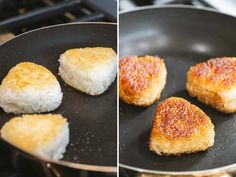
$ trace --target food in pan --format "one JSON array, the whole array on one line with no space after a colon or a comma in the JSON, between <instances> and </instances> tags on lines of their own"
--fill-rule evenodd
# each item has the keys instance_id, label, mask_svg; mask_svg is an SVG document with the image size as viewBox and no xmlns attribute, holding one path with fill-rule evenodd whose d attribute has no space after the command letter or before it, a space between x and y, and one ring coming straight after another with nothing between
<instances>
[{"instance_id":1,"label":"food in pan","mask_svg":"<svg viewBox=\"0 0 236 177\"><path fill-rule=\"evenodd\" d=\"M159 104L156 109L156 113L154 119L151 132L149 145L150 149L155 152L159 155L179 155L185 153L191 153L205 150L210 147L214 145L214 135L215 137L214 126L210 119L204 112L194 105L182 98L172 97L165 100Z\"/></svg>"},{"instance_id":2,"label":"food in pan","mask_svg":"<svg viewBox=\"0 0 236 177\"><path fill-rule=\"evenodd\" d=\"M1 130L1 135L4 139L18 147L28 152L48 159L57 160L62 158L65 151L66 147L69 142L69 131L68 124L67 120L60 115L54 114L35 114L33 115L24 115L21 117L16 117L11 119L6 123L4 125Z\"/></svg>"},{"instance_id":3,"label":"food in pan","mask_svg":"<svg viewBox=\"0 0 236 177\"><path fill-rule=\"evenodd\" d=\"M236 112L236 58L225 57L219 58L211 59L205 62L203 62L191 67L187 73L187 82L186 87L188 92L190 96L195 97L200 101L222 112L227 113L231 113Z\"/></svg>"},{"instance_id":4,"label":"food in pan","mask_svg":"<svg viewBox=\"0 0 236 177\"><path fill-rule=\"evenodd\" d=\"M132 56L130 57L125 57L120 60L119 65L119 95L122 100L127 103L139 106L148 106L152 104L159 99L162 91L166 83L166 79L167 73L164 61L158 57L151 56L147 56L141 57Z\"/></svg>"},{"instance_id":5,"label":"food in pan","mask_svg":"<svg viewBox=\"0 0 236 177\"><path fill-rule=\"evenodd\" d=\"M108 89L108 88L115 79L116 75L117 60L116 53L111 48L95 47L91 48L87 47L88 48L77 48L68 50L60 56L59 62L60 64L59 69L59 73L64 81L69 85L81 91L91 95L97 95L101 94Z\"/></svg>"},{"instance_id":6,"label":"food in pan","mask_svg":"<svg viewBox=\"0 0 236 177\"><path fill-rule=\"evenodd\" d=\"M10 113L33 113L48 112L53 110L57 108L61 104L62 98L62 94L60 85L56 78L49 70L44 67L40 65L29 62L23 62L18 64L9 71L7 75L3 80L0 86L0 105L4 110L5 112Z\"/></svg>"}]
</instances>

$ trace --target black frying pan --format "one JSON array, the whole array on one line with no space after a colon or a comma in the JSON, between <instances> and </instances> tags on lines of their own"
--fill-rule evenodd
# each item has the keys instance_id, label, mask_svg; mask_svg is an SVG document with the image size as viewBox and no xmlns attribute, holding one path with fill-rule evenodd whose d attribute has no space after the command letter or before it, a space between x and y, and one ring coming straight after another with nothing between
<instances>
[{"instance_id":1,"label":"black frying pan","mask_svg":"<svg viewBox=\"0 0 236 177\"><path fill-rule=\"evenodd\" d=\"M236 56L236 18L209 10L203 10L182 6L169 6L164 7L148 7L133 11L120 14L120 57L128 55L157 55L165 59L168 73L166 85L160 100L148 108L144 108L128 105L120 101L120 154L120 166L124 168L136 171L160 174L187 174L212 173L236 168L236 114L224 114L204 105L188 95L185 88L186 78L186 73L190 66L213 57ZM214 147L206 151L193 154L177 156L159 156L149 150L148 146L148 142L150 131L155 109L159 102L171 96L183 97L199 107L211 118L214 125L216 134Z\"/></svg>"},{"instance_id":2,"label":"black frying pan","mask_svg":"<svg viewBox=\"0 0 236 177\"><path fill-rule=\"evenodd\" d=\"M68 49L73 48L93 46L110 47L116 51L117 43L117 27L115 24L101 23L85 23L83 24L68 24L44 28L23 34L8 42L0 46L0 81L4 78L9 70L18 63L24 61L30 61L44 66L50 70L58 79L62 88L63 96L63 100L61 106L53 112L61 114L68 119L70 132L70 141L63 159L59 161L50 162L45 160L28 155L9 144L0 138L1 148L4 152L8 150L8 154L13 158L15 167L21 169L25 167L29 170L33 164L37 162L49 162L44 170L49 168L54 173L62 173L58 168L70 167L78 169L81 171L89 171L105 173L113 173L115 176L117 160L117 118L116 114L117 106L117 102L116 81L112 84L106 92L99 96L90 96L74 89L64 83L58 74L58 59L61 53ZM7 114L0 108L0 127L2 127L14 114ZM39 174L39 167L36 167ZM76 176L74 174L70 176Z\"/></svg>"}]
</instances>

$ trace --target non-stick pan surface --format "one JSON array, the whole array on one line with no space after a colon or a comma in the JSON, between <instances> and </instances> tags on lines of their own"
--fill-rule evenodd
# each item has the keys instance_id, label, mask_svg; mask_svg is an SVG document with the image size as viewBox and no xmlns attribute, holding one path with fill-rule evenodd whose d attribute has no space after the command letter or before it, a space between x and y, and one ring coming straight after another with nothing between
<instances>
[{"instance_id":1,"label":"non-stick pan surface","mask_svg":"<svg viewBox=\"0 0 236 177\"><path fill-rule=\"evenodd\" d=\"M214 57L232 56L236 56L236 18L208 10L201 10L192 8L175 6L176 7L164 7L154 8L150 7L131 12L127 12L120 15L120 57L130 55L157 55L165 59L168 73L167 82L160 100L148 108L144 108L128 105L120 101L120 162L122 167L143 171L155 173L170 172L184 172L209 170L230 165L236 163L236 114L224 114L204 105L188 95L185 88L186 80L186 73L190 66ZM201 108L211 119L215 127L216 136L215 137L215 143L213 147L206 151L193 154L177 156L159 156L149 150L148 145L148 141L152 122L156 106L163 100L172 96L182 97Z\"/></svg>"},{"instance_id":2,"label":"non-stick pan surface","mask_svg":"<svg viewBox=\"0 0 236 177\"><path fill-rule=\"evenodd\" d=\"M0 81L4 78L9 70L18 63L24 61L30 61L44 66L50 70L58 79L62 88L63 96L63 100L61 106L52 113L57 113L61 114L68 119L70 132L70 142L64 155L63 162L58 162L59 164L68 165L65 161L74 163L94 165L101 168L100 170L105 170L104 166L115 167L117 162L117 144L116 140L117 135L116 96L116 81L112 84L106 92L99 96L90 96L74 89L64 83L58 74L58 61L60 54L71 48L88 47L93 47L97 46L104 47L112 47L116 52L117 42L116 36L117 34L117 27L115 24L95 23L88 23L84 24L71 24L49 27L33 31L22 35L0 46ZM13 114L7 114L0 108L0 127L13 116ZM108 171L115 171L110 169Z\"/></svg>"}]
</instances>

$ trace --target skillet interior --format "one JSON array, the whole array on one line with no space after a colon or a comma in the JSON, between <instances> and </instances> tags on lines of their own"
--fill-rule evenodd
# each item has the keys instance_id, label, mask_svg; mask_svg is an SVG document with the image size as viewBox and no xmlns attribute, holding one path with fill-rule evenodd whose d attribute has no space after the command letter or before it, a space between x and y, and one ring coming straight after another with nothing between
<instances>
[{"instance_id":1,"label":"skillet interior","mask_svg":"<svg viewBox=\"0 0 236 177\"><path fill-rule=\"evenodd\" d=\"M236 56L236 35L235 31L236 25L236 18L211 11L180 7L162 7L160 8L149 8L131 12L124 13L120 15L120 57L128 55L143 55L148 54L153 55L157 55L165 59L168 73L167 83L163 92L160 100L153 105L147 108L141 108L125 104L120 101L120 160L121 165L126 165L147 170L162 171L172 171L183 172L205 170L224 166L236 163L236 155L235 151L236 147L236 114L224 114L202 104L195 99L190 97L185 90L186 76L186 72L190 66L213 57ZM178 156L158 156L149 150L147 144L155 109L161 100L171 96L177 96L185 98L202 109L212 120L215 127L216 134L214 147L204 152L193 154Z\"/></svg>"},{"instance_id":2,"label":"skillet interior","mask_svg":"<svg viewBox=\"0 0 236 177\"><path fill-rule=\"evenodd\" d=\"M117 127L116 104L116 80L106 92L99 96L90 96L74 89L66 85L58 75L58 56L66 50L71 48L95 46L110 47L116 51L117 43L116 37L117 29L116 25L112 24L86 23L84 24L73 24L61 25L37 30L22 35L0 46L0 52L1 56L0 61L0 80L3 79L11 67L22 61L30 61L44 66L50 70L57 78L61 85L63 93L63 101L60 107L52 113L60 113L61 114L68 119L70 131L70 143L68 146L63 160L76 163L87 164L101 166L116 166L117 160L116 153L117 149L116 134ZM2 127L4 123L14 116L13 114L7 114L0 108L0 126Z\"/></svg>"}]
</instances>

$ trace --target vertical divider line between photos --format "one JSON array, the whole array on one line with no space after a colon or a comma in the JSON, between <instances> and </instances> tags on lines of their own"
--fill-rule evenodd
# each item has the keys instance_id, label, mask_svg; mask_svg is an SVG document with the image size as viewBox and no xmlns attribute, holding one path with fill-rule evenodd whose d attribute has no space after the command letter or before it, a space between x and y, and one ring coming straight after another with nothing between
<instances>
[{"instance_id":1,"label":"vertical divider line between photos","mask_svg":"<svg viewBox=\"0 0 236 177\"><path fill-rule=\"evenodd\" d=\"M119 0L117 0L117 177L119 177L119 126L120 128L119 123Z\"/></svg>"}]
</instances>

